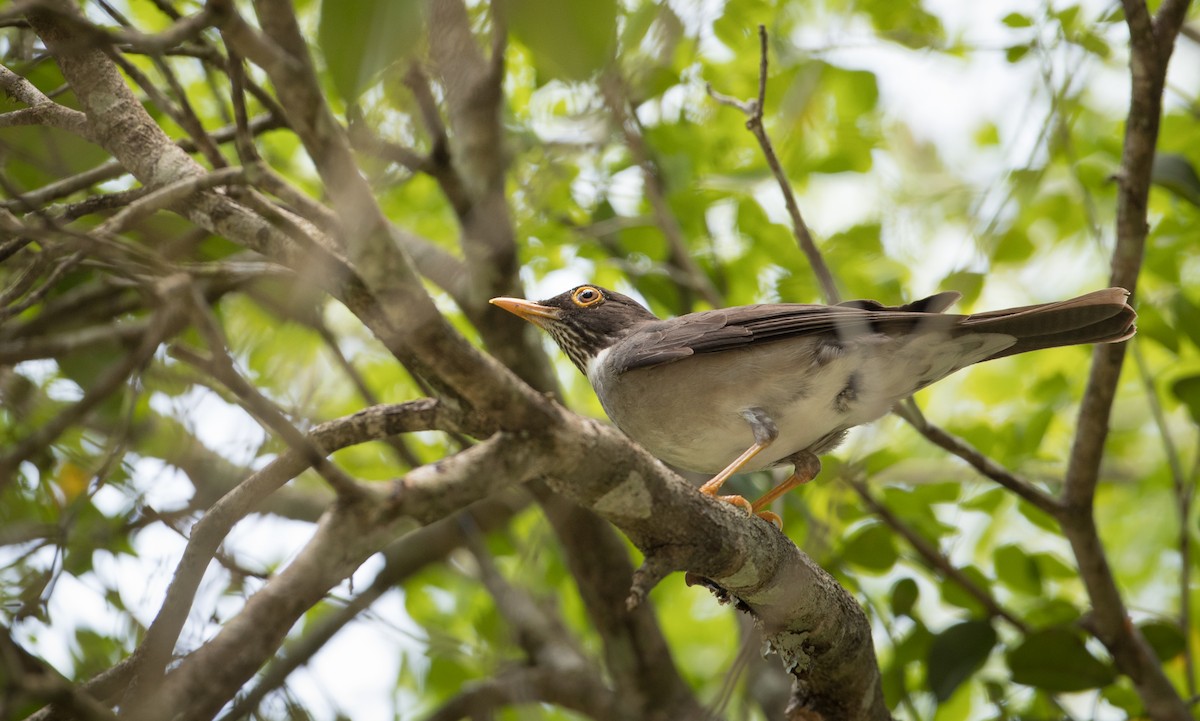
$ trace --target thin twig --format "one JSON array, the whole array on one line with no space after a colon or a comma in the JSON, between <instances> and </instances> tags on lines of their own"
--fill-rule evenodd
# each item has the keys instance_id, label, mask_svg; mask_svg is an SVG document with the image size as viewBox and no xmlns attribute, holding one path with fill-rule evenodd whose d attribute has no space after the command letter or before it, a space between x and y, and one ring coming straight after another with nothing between
<instances>
[{"instance_id":1,"label":"thin twig","mask_svg":"<svg viewBox=\"0 0 1200 721\"><path fill-rule=\"evenodd\" d=\"M1001 606L987 590L977 584L957 567L931 543L912 529L882 503L874 497L865 483L857 478L845 477L845 482L852 487L872 512L908 542L931 568L958 585L981 604L990 616L1002 618L1024 634L1030 629L1026 623Z\"/></svg>"},{"instance_id":2,"label":"thin twig","mask_svg":"<svg viewBox=\"0 0 1200 721\"><path fill-rule=\"evenodd\" d=\"M645 141L644 132L634 110L630 106L623 78L611 73L602 85L604 97L616 124L621 131L626 145L642 172L645 195L650 204L659 227L670 249L670 261L684 272L686 279L686 287L698 293L705 302L715 308L724 305L722 296L712 281L696 261L687 245L680 222L669 203L661 169L652 157L650 150Z\"/></svg>"},{"instance_id":3,"label":"thin twig","mask_svg":"<svg viewBox=\"0 0 1200 721\"><path fill-rule=\"evenodd\" d=\"M47 447L68 428L76 424L121 385L136 369L149 362L161 342L175 332L182 323L182 314L170 291L172 280L166 278L158 288L158 294L164 303L138 347L102 373L79 401L65 409L52 419L16 443L12 449L0 457L0 490L11 481L18 465L39 450Z\"/></svg>"},{"instance_id":4,"label":"thin twig","mask_svg":"<svg viewBox=\"0 0 1200 721\"><path fill-rule=\"evenodd\" d=\"M1191 630L1191 532L1189 528L1194 486L1186 479L1179 453L1168 426L1152 373L1137 341L1133 341L1131 350L1157 430L1162 442L1172 479L1173 488L1176 498L1178 522L1178 550L1180 557L1179 591L1180 595L1178 621L1184 642L1184 655L1186 682L1189 696L1198 696L1194 651Z\"/></svg>"},{"instance_id":5,"label":"thin twig","mask_svg":"<svg viewBox=\"0 0 1200 721\"><path fill-rule=\"evenodd\" d=\"M347 498L362 496L365 491L361 486L327 458L327 452L314 442L309 435L298 430L278 407L263 395L238 372L232 358L227 354L224 336L210 310L196 298L193 307L200 329L205 337L212 355L206 358L182 346L176 346L171 349L171 355L209 373L232 391L252 414L282 438L289 446L302 454L307 462L323 477L340 497Z\"/></svg>"},{"instance_id":6,"label":"thin twig","mask_svg":"<svg viewBox=\"0 0 1200 721\"><path fill-rule=\"evenodd\" d=\"M906 421L926 439L968 463L981 474L1009 490L1048 514L1056 516L1063 510L1058 499L1000 465L963 439L928 421L914 403L899 403L892 411Z\"/></svg>"},{"instance_id":7,"label":"thin twig","mask_svg":"<svg viewBox=\"0 0 1200 721\"><path fill-rule=\"evenodd\" d=\"M504 496L483 500L449 517L413 531L383 550L384 566L366 589L323 618L300 639L288 645L265 670L254 687L237 701L220 721L236 721L250 716L269 693L283 684L292 672L304 665L343 628L357 618L381 597L406 579L429 564L442 559L451 551L462 546L464 539L462 532L464 519L468 518L481 532L487 532L506 523L528 503L523 494L520 499Z\"/></svg>"},{"instance_id":8,"label":"thin twig","mask_svg":"<svg viewBox=\"0 0 1200 721\"><path fill-rule=\"evenodd\" d=\"M759 33L761 50L758 95L756 100L743 102L713 90L711 85L707 86L708 94L721 104L736 108L748 116L746 126L756 138L781 190L792 225L793 234L820 285L825 302L831 304L840 302L841 297L833 276L817 246L802 216L791 185L784 171L763 123L763 118L768 72L768 35L764 25L759 25Z\"/></svg>"}]
</instances>

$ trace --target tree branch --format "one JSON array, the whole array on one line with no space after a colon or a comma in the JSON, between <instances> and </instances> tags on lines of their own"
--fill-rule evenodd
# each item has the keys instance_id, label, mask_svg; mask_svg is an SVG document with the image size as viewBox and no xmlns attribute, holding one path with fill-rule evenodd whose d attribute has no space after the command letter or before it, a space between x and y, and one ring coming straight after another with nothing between
<instances>
[{"instance_id":1,"label":"tree branch","mask_svg":"<svg viewBox=\"0 0 1200 721\"><path fill-rule=\"evenodd\" d=\"M13 98L29 106L27 109L0 114L0 128L21 125L42 124L68 131L90 141L94 139L85 113L60 105L49 98L23 77L0 65L0 89Z\"/></svg>"},{"instance_id":2,"label":"tree branch","mask_svg":"<svg viewBox=\"0 0 1200 721\"><path fill-rule=\"evenodd\" d=\"M1104 344L1095 348L1064 483L1061 525L1074 551L1093 609L1092 626L1113 657L1119 669L1130 677L1151 719L1191 719L1191 712L1163 671L1149 645L1131 622L1096 529L1093 504L1113 400L1126 349L1125 344ZM1117 241L1112 260L1111 284L1135 292L1148 232L1147 209L1153 159L1159 128L1167 64L1188 3L1168 0L1153 19L1143 0L1123 0L1126 22L1130 30L1132 87L1121 164L1118 174Z\"/></svg>"},{"instance_id":3,"label":"tree branch","mask_svg":"<svg viewBox=\"0 0 1200 721\"><path fill-rule=\"evenodd\" d=\"M981 604L989 616L1001 618L1023 634L1030 630L1027 624L1000 605L987 589L981 587L952 563L938 548L912 529L874 496L864 482L856 478L846 477L846 481L865 503L870 510L907 541L930 568L956 584Z\"/></svg>"},{"instance_id":4,"label":"tree branch","mask_svg":"<svg viewBox=\"0 0 1200 721\"><path fill-rule=\"evenodd\" d=\"M667 199L667 191L661 170L652 158L635 111L629 107L629 100L623 78L613 72L601 81L601 90L614 122L622 134L624 143L642 172L645 196L651 207L658 226L667 242L671 253L670 262L682 270L686 281L686 287L697 293L706 303L715 308L723 306L723 298L708 276L695 260L685 240L683 230Z\"/></svg>"},{"instance_id":5,"label":"tree branch","mask_svg":"<svg viewBox=\"0 0 1200 721\"><path fill-rule=\"evenodd\" d=\"M1058 499L1000 465L963 439L928 421L914 403L900 403L892 411L905 420L926 439L968 463L980 473L1052 516L1057 516L1063 509Z\"/></svg>"},{"instance_id":6,"label":"tree branch","mask_svg":"<svg viewBox=\"0 0 1200 721\"><path fill-rule=\"evenodd\" d=\"M502 527L527 505L525 495L519 494L481 500L457 513L406 534L382 552L385 564L367 588L344 605L321 619L314 628L296 642L287 645L279 656L267 668L252 690L238 700L221 721L235 721L252 714L268 693L283 684L291 673L308 662L334 636L386 593L429 564L440 560L465 542L464 529L472 527L483 533Z\"/></svg>"},{"instance_id":7,"label":"tree branch","mask_svg":"<svg viewBox=\"0 0 1200 721\"><path fill-rule=\"evenodd\" d=\"M261 504L264 499L308 467L305 457L298 451L292 450L280 456L230 491L212 506L195 525L158 613L148 629L145 638L130 660L136 670L134 683L128 687L133 697L140 696L139 685L152 690L162 675L191 607L196 592L212 557L235 524ZM347 446L404 432L458 427L453 415L437 402L429 399L396 405L373 407L347 417L319 425L308 434L312 442L331 452Z\"/></svg>"},{"instance_id":8,"label":"tree branch","mask_svg":"<svg viewBox=\"0 0 1200 721\"><path fill-rule=\"evenodd\" d=\"M792 223L793 234L819 283L825 302L832 305L840 302L841 297L832 274L824 260L801 214L790 183L784 171L763 123L763 117L768 76L768 35L764 25L759 25L760 51L760 68L757 100L742 102L714 91L710 85L705 86L709 95L721 104L737 108L748 116L746 126L756 138L781 191Z\"/></svg>"}]
</instances>

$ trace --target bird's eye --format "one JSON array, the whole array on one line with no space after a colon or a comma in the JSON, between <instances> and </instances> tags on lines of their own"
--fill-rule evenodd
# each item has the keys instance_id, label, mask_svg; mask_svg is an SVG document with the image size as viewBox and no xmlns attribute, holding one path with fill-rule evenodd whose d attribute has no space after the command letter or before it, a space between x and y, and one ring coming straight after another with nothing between
<instances>
[{"instance_id":1,"label":"bird's eye","mask_svg":"<svg viewBox=\"0 0 1200 721\"><path fill-rule=\"evenodd\" d=\"M590 286L584 286L575 290L572 295L572 299L575 304L580 307L588 307L596 304L603 300L603 296L599 290Z\"/></svg>"}]
</instances>

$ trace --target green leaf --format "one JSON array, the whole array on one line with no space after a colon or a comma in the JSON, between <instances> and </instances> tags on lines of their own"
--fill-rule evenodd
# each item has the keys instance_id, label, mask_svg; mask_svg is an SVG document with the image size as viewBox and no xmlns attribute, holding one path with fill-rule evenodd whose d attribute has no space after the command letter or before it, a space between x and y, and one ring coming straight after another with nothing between
<instances>
[{"instance_id":1,"label":"green leaf","mask_svg":"<svg viewBox=\"0 0 1200 721\"><path fill-rule=\"evenodd\" d=\"M1132 688L1128 679L1120 679L1117 683L1105 688L1102 693L1102 697L1109 703L1125 712L1128 718L1145 718L1144 709L1139 694Z\"/></svg>"},{"instance_id":2,"label":"green leaf","mask_svg":"<svg viewBox=\"0 0 1200 721\"><path fill-rule=\"evenodd\" d=\"M1044 578L1054 578L1061 579L1074 578L1077 574L1077 570L1074 566L1070 565L1053 553L1047 552L1040 552L1030 555L1036 563L1040 575Z\"/></svg>"},{"instance_id":3,"label":"green leaf","mask_svg":"<svg viewBox=\"0 0 1200 721\"><path fill-rule=\"evenodd\" d=\"M1077 622L1082 615L1082 611L1069 601L1059 598L1050 598L1042 601L1025 613L1025 620L1032 626L1040 627L1057 626L1066 626Z\"/></svg>"},{"instance_id":4,"label":"green leaf","mask_svg":"<svg viewBox=\"0 0 1200 721\"><path fill-rule=\"evenodd\" d=\"M1034 24L1032 19L1028 16L1020 13L1013 12L1006 15L1001 21L1005 25L1009 27L1016 28L1030 27Z\"/></svg>"},{"instance_id":5,"label":"green leaf","mask_svg":"<svg viewBox=\"0 0 1200 721\"><path fill-rule=\"evenodd\" d=\"M1152 168L1152 182L1191 204L1200 207L1200 177L1188 158L1180 154L1159 152L1155 155Z\"/></svg>"},{"instance_id":6,"label":"green leaf","mask_svg":"<svg viewBox=\"0 0 1200 721\"><path fill-rule=\"evenodd\" d=\"M1163 621L1152 621L1139 625L1139 629L1146 640L1153 649L1159 660L1164 662L1173 659L1182 653L1186 644L1185 637L1177 624Z\"/></svg>"},{"instance_id":7,"label":"green leaf","mask_svg":"<svg viewBox=\"0 0 1200 721\"><path fill-rule=\"evenodd\" d=\"M1007 654L1007 660L1014 682L1036 687L1052 692L1075 692L1107 686L1115 680L1115 674L1111 667L1092 656L1076 633L1064 628L1048 628L1030 633L1021 644Z\"/></svg>"},{"instance_id":8,"label":"green leaf","mask_svg":"<svg viewBox=\"0 0 1200 721\"><path fill-rule=\"evenodd\" d=\"M1011 229L1000 237L992 252L992 263L1016 263L1026 261L1032 254L1035 248L1025 232L1015 229Z\"/></svg>"},{"instance_id":9,"label":"green leaf","mask_svg":"<svg viewBox=\"0 0 1200 721\"><path fill-rule=\"evenodd\" d=\"M379 72L394 62L412 54L424 33L424 3L419 0L326 0L322 5L318 28L318 40L335 87L345 100L352 101L365 89L370 86Z\"/></svg>"},{"instance_id":10,"label":"green leaf","mask_svg":"<svg viewBox=\"0 0 1200 721\"><path fill-rule=\"evenodd\" d=\"M939 17L927 11L921 2L871 2L860 4L860 11L868 15L880 35L887 39L911 48L924 48L940 46L946 34Z\"/></svg>"},{"instance_id":11,"label":"green leaf","mask_svg":"<svg viewBox=\"0 0 1200 721\"><path fill-rule=\"evenodd\" d=\"M1200 374L1179 378L1171 385L1171 391L1188 409L1195 423L1200 426Z\"/></svg>"},{"instance_id":12,"label":"green leaf","mask_svg":"<svg viewBox=\"0 0 1200 721\"><path fill-rule=\"evenodd\" d=\"M1024 552L1020 547L1013 545L1005 545L995 550L993 560L997 577L1000 581L1013 590L1030 595L1039 595L1042 590L1042 582L1039 568L1035 560Z\"/></svg>"},{"instance_id":13,"label":"green leaf","mask_svg":"<svg viewBox=\"0 0 1200 721\"><path fill-rule=\"evenodd\" d=\"M980 273L965 271L955 271L946 276L937 287L943 290L953 290L961 292L964 297L959 302L964 308L975 302L981 292L985 275Z\"/></svg>"},{"instance_id":14,"label":"green leaf","mask_svg":"<svg viewBox=\"0 0 1200 721\"><path fill-rule=\"evenodd\" d=\"M973 620L952 626L935 636L929 649L927 665L927 684L939 702L947 701L959 686L983 666L997 641L997 634L989 622Z\"/></svg>"},{"instance_id":15,"label":"green leaf","mask_svg":"<svg viewBox=\"0 0 1200 721\"><path fill-rule=\"evenodd\" d=\"M1033 505L1022 500L1018 502L1018 510L1029 521L1043 530L1057 534L1060 530L1057 521L1050 515Z\"/></svg>"},{"instance_id":16,"label":"green leaf","mask_svg":"<svg viewBox=\"0 0 1200 721\"><path fill-rule=\"evenodd\" d=\"M721 16L713 22L713 31L717 38L735 53L751 50L756 54L758 45L756 31L757 25L770 16L776 10L766 0L731 0L724 4Z\"/></svg>"},{"instance_id":17,"label":"green leaf","mask_svg":"<svg viewBox=\"0 0 1200 721\"><path fill-rule=\"evenodd\" d=\"M1196 346L1200 348L1200 307L1193 303L1183 292L1175 294L1171 306L1172 311L1177 321L1177 326Z\"/></svg>"},{"instance_id":18,"label":"green leaf","mask_svg":"<svg viewBox=\"0 0 1200 721\"><path fill-rule=\"evenodd\" d=\"M947 603L967 610L972 613L982 614L984 610L979 600L969 593L957 582L950 580L943 580L941 588L942 598ZM983 588L989 587L991 580L974 566L965 566L959 570L977 586Z\"/></svg>"},{"instance_id":19,"label":"green leaf","mask_svg":"<svg viewBox=\"0 0 1200 721\"><path fill-rule=\"evenodd\" d=\"M616 46L617 12L618 8L616 0L593 0L565 3L554 0L514 0L508 5L511 31L533 54L534 62L540 74L550 78L572 81L586 81L604 67L613 57Z\"/></svg>"},{"instance_id":20,"label":"green leaf","mask_svg":"<svg viewBox=\"0 0 1200 721\"><path fill-rule=\"evenodd\" d=\"M914 579L906 577L901 579L894 584L891 590L890 601L892 611L895 616L911 616L911 612L919 596L919 588Z\"/></svg>"},{"instance_id":21,"label":"green leaf","mask_svg":"<svg viewBox=\"0 0 1200 721\"><path fill-rule=\"evenodd\" d=\"M1008 493L1004 488L995 487L977 494L963 501L959 506L964 509L978 511L989 514L994 514L1003 502L1009 498Z\"/></svg>"},{"instance_id":22,"label":"green leaf","mask_svg":"<svg viewBox=\"0 0 1200 721\"><path fill-rule=\"evenodd\" d=\"M1084 30L1077 35L1074 39L1077 44L1084 49L1102 59L1106 59L1112 55L1112 49L1106 40L1101 36L1088 30Z\"/></svg>"},{"instance_id":23,"label":"green leaf","mask_svg":"<svg viewBox=\"0 0 1200 721\"><path fill-rule=\"evenodd\" d=\"M1010 63L1015 63L1022 59L1030 51L1031 47L1029 44L1020 44L1008 47L1005 52L1006 60Z\"/></svg>"},{"instance_id":24,"label":"green leaf","mask_svg":"<svg viewBox=\"0 0 1200 721\"><path fill-rule=\"evenodd\" d=\"M1180 351L1181 335L1173 326L1171 322L1158 307L1150 303L1139 303L1137 310L1138 314L1137 325L1138 337L1152 339L1176 354ZM1172 271L1176 270L1176 264L1172 264L1170 268Z\"/></svg>"},{"instance_id":25,"label":"green leaf","mask_svg":"<svg viewBox=\"0 0 1200 721\"><path fill-rule=\"evenodd\" d=\"M1075 4L1058 11L1053 12L1052 16L1058 19L1064 30L1072 29L1077 24L1080 11L1079 5Z\"/></svg>"},{"instance_id":26,"label":"green leaf","mask_svg":"<svg viewBox=\"0 0 1200 721\"><path fill-rule=\"evenodd\" d=\"M858 530L847 540L844 550L846 560L865 569L882 572L890 569L898 559L898 554L891 531L883 524L873 523Z\"/></svg>"}]
</instances>

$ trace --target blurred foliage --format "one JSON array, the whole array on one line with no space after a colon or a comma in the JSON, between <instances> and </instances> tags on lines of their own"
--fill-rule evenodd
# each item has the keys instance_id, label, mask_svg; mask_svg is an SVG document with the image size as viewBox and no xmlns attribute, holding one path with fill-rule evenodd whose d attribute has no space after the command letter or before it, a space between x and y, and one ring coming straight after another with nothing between
<instances>
[{"instance_id":1,"label":"blurred foliage","mask_svg":"<svg viewBox=\"0 0 1200 721\"><path fill-rule=\"evenodd\" d=\"M716 3L511 0L504 86L511 208L527 289L543 298L585 277L642 297L660 315L699 309L657 225L636 156L613 123L600 86L619 75L689 253L728 304L819 300L816 284L793 242L778 190L740 113L711 101L704 88L747 100L758 92L758 23L771 33L766 125L801 206L846 296L901 302L944 288L962 291L965 311L1057 299L1106 285L1122 137L1126 34L1120 19L1068 1L973 19L972 32L917 0L728 0ZM1070 551L1052 519L993 485L890 418L853 434L816 481L781 502L786 532L858 596L873 621L887 699L901 719L1041 719L1142 714L1138 698L1084 629L1089 606ZM146 585L161 586L175 562L160 549L188 527L226 472L234 482L281 451L220 388L208 387L185 365L160 355L124 389L24 465L0 498L0 614L32 641L56 635L68 649L59 670L81 680L126 656L157 606ZM1180 491L1195 487L1200 430L1200 242L1198 89L1192 76L1173 88L1161 137L1145 266L1138 291L1140 364L1126 363L1097 501L1098 524L1129 607L1176 685L1188 689L1183 652L1198 643L1196 627L1180 628L1181 606L1200 613L1195 595L1180 598ZM241 371L303 427L354 412L367 403L348 366L376 398L394 402L425 394L342 306L307 289L264 281L224 294L215 308ZM927 417L1053 493L1063 472L1086 375L1088 348L1067 348L1004 360L942 382L917 397ZM423 54L432 26L418 1L299 2L322 76L342 107L395 143L430 152L416 102L401 80L407 59ZM413 637L402 652L394 687L403 718L420 718L472 679L489 677L521 657L469 562L456 556L407 580L401 594ZM116 341L84 352L0 369L0 446L12 445L69 407L127 349ZM738 645L732 612L671 577L652 595L683 674L703 700L717 697ZM504 574L558 610L590 651L600 646L543 517L529 510L488 544ZM105 158L95 147L61 131L28 127L0 129L6 182L23 193L95 166ZM398 225L453 251L459 234L453 211L432 180L374 158L362 158L387 215ZM105 302L122 323L145 319L127 303L133 290L97 281L97 269L81 266L8 326L69 331L90 322L70 309ZM231 538L190 631L193 642L254 590L243 571L282 563L290 549L256 550ZM893 527L868 512L844 478L864 478L876 499L1029 629L990 617L978 599L926 563ZM161 214L130 231L136 241L190 261L229 258L240 250ZM294 135L279 131L259 136L259 152L279 173L314 193L319 187ZM229 109L187 57L170 59L209 129L229 124ZM369 444L335 456L358 479L389 479L404 472L404 462L385 444ZM48 92L64 82L53 64L22 62L18 28L4 28L0 41L6 63ZM584 378L555 352L567 402L582 413L603 416ZM454 438L418 433L407 440L416 459L430 462L456 449ZM148 2L130 0L129 15L147 32L165 23ZM492 23L484 4L470 4L481 47ZM1196 564L1197 514L1188 508L1183 535ZM543 708L504 718L572 718ZM1022 94L1002 84L986 92L997 73L1014 79ZM293 486L316 493L322 485L307 473ZM281 523L267 514L247 525ZM765 477L736 481L764 488ZM0 112L20 107L0 97Z\"/></svg>"}]
</instances>

